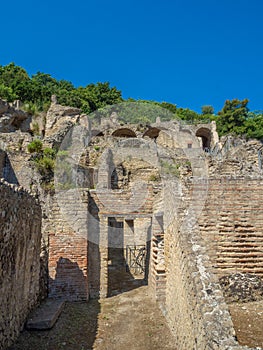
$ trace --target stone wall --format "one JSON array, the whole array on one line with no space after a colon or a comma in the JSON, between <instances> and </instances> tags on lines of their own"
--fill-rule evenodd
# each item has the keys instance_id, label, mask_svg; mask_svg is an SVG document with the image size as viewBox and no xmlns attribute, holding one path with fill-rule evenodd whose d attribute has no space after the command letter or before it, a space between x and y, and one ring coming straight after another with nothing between
<instances>
[{"instance_id":1,"label":"stone wall","mask_svg":"<svg viewBox=\"0 0 263 350\"><path fill-rule=\"evenodd\" d=\"M209 178L204 206L198 221L202 238L203 238L206 244L214 272L221 276L226 274L239 272L263 275L263 177L254 177L250 176L242 177L236 177L224 176L226 177ZM203 185L200 182L196 187Z\"/></svg>"},{"instance_id":2,"label":"stone wall","mask_svg":"<svg viewBox=\"0 0 263 350\"><path fill-rule=\"evenodd\" d=\"M49 297L62 298L60 299L73 301L84 300L88 300L89 296L88 283L88 248L87 225L87 205L85 197L81 197L82 192L76 189L58 191L55 196L50 199L49 220L46 222L45 235L48 235L49 255L48 267L49 273Z\"/></svg>"},{"instance_id":3,"label":"stone wall","mask_svg":"<svg viewBox=\"0 0 263 350\"><path fill-rule=\"evenodd\" d=\"M140 197L140 193L137 192L131 196L131 191L109 190L93 190L89 191L88 217L88 235L89 245L88 250L89 262L88 266L89 272L89 291L91 298L104 297L108 296L109 278L109 269L122 257L127 259L126 254L126 249L127 245L146 245L150 238L150 232L153 201L153 189L150 185L146 192L146 198L142 201ZM135 273L133 278L140 278ZM145 274L148 275L148 267ZM134 275L131 270L130 275Z\"/></svg>"},{"instance_id":4,"label":"stone wall","mask_svg":"<svg viewBox=\"0 0 263 350\"><path fill-rule=\"evenodd\" d=\"M87 190L75 189L56 191L56 194L45 201L45 213L47 217L45 221L44 238L48 242L49 252L48 264L49 280L49 296L69 300L86 300L90 297L94 298L107 296L108 280L108 260L109 248L119 248L125 251L125 246L131 244L146 245L150 235L151 216L154 197L153 192L153 186L149 185L146 191L146 196L141 200L139 191L132 195L132 191L94 190ZM122 220L124 227L123 235L115 239L114 234L110 234L108 219L117 217ZM117 245L121 238L121 246Z\"/></svg>"},{"instance_id":5,"label":"stone wall","mask_svg":"<svg viewBox=\"0 0 263 350\"><path fill-rule=\"evenodd\" d=\"M176 189L174 184L174 191L172 196L164 196L164 229L165 227L164 240L165 244L164 249L166 273L166 288L165 313L170 327L176 339L176 347L179 349L194 349L198 350L209 349L241 349L235 339L235 334L231 318L216 277L213 273L212 265L207 252L205 243L202 239L195 220L198 210L193 202L193 193L190 188L185 187L178 183L178 188ZM205 183L199 190L202 194L206 187ZM184 200L178 202L179 196Z\"/></svg>"},{"instance_id":6,"label":"stone wall","mask_svg":"<svg viewBox=\"0 0 263 350\"><path fill-rule=\"evenodd\" d=\"M22 189L1 180L0 185L0 230L1 234L0 239L0 294L1 298L0 309L0 348L5 349L15 340L23 326L29 311L38 303L39 289L40 255L41 237L41 211L40 207L33 197L27 192Z\"/></svg>"}]
</instances>

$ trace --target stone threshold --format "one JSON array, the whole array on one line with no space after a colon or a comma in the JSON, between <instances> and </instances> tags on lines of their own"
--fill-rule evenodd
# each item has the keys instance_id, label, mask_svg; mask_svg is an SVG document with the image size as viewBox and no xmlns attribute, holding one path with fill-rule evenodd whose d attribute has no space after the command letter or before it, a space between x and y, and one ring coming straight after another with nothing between
<instances>
[{"instance_id":1,"label":"stone threshold","mask_svg":"<svg viewBox=\"0 0 263 350\"><path fill-rule=\"evenodd\" d=\"M60 300L51 299L47 299L41 303L40 306L31 313L26 323L26 329L31 330L47 330L52 328L60 315L64 307L65 302Z\"/></svg>"}]
</instances>

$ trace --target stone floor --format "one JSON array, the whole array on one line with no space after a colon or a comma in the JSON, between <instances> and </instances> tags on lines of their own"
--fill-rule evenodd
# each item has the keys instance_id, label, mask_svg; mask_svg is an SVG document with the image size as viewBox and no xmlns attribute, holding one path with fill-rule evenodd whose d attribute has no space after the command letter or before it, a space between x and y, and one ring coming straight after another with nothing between
<instances>
[{"instance_id":1,"label":"stone floor","mask_svg":"<svg viewBox=\"0 0 263 350\"><path fill-rule=\"evenodd\" d=\"M176 350L174 344L175 342L168 328L165 320L161 312L149 295L147 286L143 286L100 301L94 300L87 303L66 303L61 315L53 328L48 331L23 331L20 336L16 344L8 350L60 350L64 349L69 350L121 350L125 349L134 350Z\"/></svg>"}]
</instances>

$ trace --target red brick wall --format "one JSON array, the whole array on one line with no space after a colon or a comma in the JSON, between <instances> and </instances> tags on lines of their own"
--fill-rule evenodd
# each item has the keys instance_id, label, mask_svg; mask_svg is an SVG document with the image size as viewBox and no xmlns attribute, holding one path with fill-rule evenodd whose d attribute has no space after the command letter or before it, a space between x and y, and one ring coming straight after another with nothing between
<instances>
[{"instance_id":1,"label":"red brick wall","mask_svg":"<svg viewBox=\"0 0 263 350\"><path fill-rule=\"evenodd\" d=\"M216 272L220 275L236 272L253 273L263 275L263 179L250 177L244 178L223 177L221 178L210 178L205 205L198 221L201 234L206 243L209 255Z\"/></svg>"},{"instance_id":2,"label":"red brick wall","mask_svg":"<svg viewBox=\"0 0 263 350\"><path fill-rule=\"evenodd\" d=\"M88 282L87 269L88 265L87 256L88 243L87 240L74 232L60 232L49 235L49 297L62 298L68 300L88 300Z\"/></svg>"}]
</instances>

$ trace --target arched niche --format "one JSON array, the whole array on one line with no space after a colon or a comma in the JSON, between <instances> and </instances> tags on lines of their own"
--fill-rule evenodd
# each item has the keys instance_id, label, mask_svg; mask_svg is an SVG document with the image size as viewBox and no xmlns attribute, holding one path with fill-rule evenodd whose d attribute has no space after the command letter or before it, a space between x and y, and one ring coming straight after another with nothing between
<instances>
[{"instance_id":1,"label":"arched niche","mask_svg":"<svg viewBox=\"0 0 263 350\"><path fill-rule=\"evenodd\" d=\"M115 130L112 134L112 136L117 137L135 138L137 137L135 132L133 130L126 128L122 128Z\"/></svg>"},{"instance_id":2,"label":"arched niche","mask_svg":"<svg viewBox=\"0 0 263 350\"><path fill-rule=\"evenodd\" d=\"M202 127L196 131L196 136L200 138L201 138L202 142L202 148L205 150L210 149L211 143L211 130L207 128L203 127Z\"/></svg>"},{"instance_id":3,"label":"arched niche","mask_svg":"<svg viewBox=\"0 0 263 350\"><path fill-rule=\"evenodd\" d=\"M153 127L151 128L150 128L147 130L146 131L143 135L144 138L146 136L151 138L152 139L156 139L158 137L161 130L159 128Z\"/></svg>"}]
</instances>

